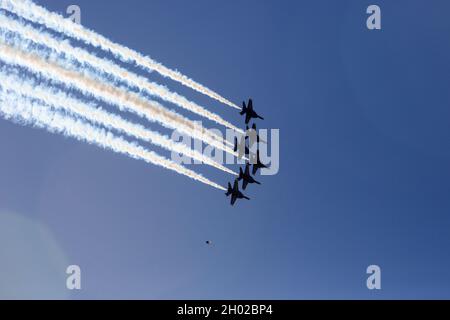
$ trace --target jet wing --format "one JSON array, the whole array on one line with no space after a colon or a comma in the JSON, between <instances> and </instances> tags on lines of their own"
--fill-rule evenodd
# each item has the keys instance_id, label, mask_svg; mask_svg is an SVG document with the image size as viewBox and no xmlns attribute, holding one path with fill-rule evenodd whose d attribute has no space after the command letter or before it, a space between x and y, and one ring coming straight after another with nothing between
<instances>
[{"instance_id":1,"label":"jet wing","mask_svg":"<svg viewBox=\"0 0 450 320\"><path fill-rule=\"evenodd\" d=\"M248 181L244 179L243 182L243 187L242 185L243 189L244 190L245 190L248 184Z\"/></svg>"}]
</instances>

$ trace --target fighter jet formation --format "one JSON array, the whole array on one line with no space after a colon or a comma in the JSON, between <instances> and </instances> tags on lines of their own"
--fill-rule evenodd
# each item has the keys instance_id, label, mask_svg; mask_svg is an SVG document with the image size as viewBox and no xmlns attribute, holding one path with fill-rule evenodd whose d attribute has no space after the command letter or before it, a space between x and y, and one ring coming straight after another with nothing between
<instances>
[{"instance_id":1,"label":"fighter jet formation","mask_svg":"<svg viewBox=\"0 0 450 320\"><path fill-rule=\"evenodd\" d=\"M231 205L233 206L237 199L243 199L250 200L250 198L244 195L239 189L239 181L242 181L242 189L246 190L248 184L256 184L260 185L261 183L255 180L253 176L257 174L258 170L263 168L267 168L267 166L261 162L260 156L259 145L261 143L267 143L261 139L257 132L256 122L254 123L250 129L248 125L251 119L260 119L264 120L264 118L257 114L254 109L252 99L249 100L247 105L244 100L242 109L239 115L245 115L246 135L242 136L239 144L237 136L234 139L234 151L238 153L239 158L241 159L247 155L248 159L257 160L251 162L253 163L252 174L250 174L250 162L247 160L244 171L242 166L239 171L239 176L235 181L232 188L230 181L228 184L228 191L224 194L228 197L231 196ZM254 145L255 141L257 143L256 154L251 154L250 147ZM249 141L250 148L247 142Z\"/></svg>"}]
</instances>

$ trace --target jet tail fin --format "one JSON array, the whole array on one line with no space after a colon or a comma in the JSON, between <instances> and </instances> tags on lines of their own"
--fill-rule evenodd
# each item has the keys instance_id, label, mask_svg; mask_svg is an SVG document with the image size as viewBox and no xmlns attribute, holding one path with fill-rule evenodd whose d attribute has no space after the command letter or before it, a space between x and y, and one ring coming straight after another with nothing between
<instances>
[{"instance_id":1,"label":"jet tail fin","mask_svg":"<svg viewBox=\"0 0 450 320\"><path fill-rule=\"evenodd\" d=\"M244 176L244 174L241 166L239 169L239 176L238 180L242 180Z\"/></svg>"},{"instance_id":2,"label":"jet tail fin","mask_svg":"<svg viewBox=\"0 0 450 320\"><path fill-rule=\"evenodd\" d=\"M229 196L232 192L232 188L230 182L228 182L228 189L226 193L224 194L227 196Z\"/></svg>"},{"instance_id":3,"label":"jet tail fin","mask_svg":"<svg viewBox=\"0 0 450 320\"><path fill-rule=\"evenodd\" d=\"M247 107L245 101L243 103L243 107L241 112L239 113L242 115L244 115L247 111Z\"/></svg>"}]
</instances>

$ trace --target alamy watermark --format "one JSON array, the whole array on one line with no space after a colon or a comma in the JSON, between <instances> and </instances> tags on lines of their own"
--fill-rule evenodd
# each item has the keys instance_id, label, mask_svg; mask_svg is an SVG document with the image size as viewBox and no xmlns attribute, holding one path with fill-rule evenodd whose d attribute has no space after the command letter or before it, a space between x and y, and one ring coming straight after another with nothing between
<instances>
[{"instance_id":1,"label":"alamy watermark","mask_svg":"<svg viewBox=\"0 0 450 320\"><path fill-rule=\"evenodd\" d=\"M370 276L367 278L366 285L369 290L381 290L381 268L377 265L371 265L367 267L366 273Z\"/></svg>"},{"instance_id":2,"label":"alamy watermark","mask_svg":"<svg viewBox=\"0 0 450 320\"><path fill-rule=\"evenodd\" d=\"M69 7L68 5L66 12L69 16L68 15L68 19L74 22L74 23L81 24L81 8L77 5L70 5Z\"/></svg>"},{"instance_id":3,"label":"alamy watermark","mask_svg":"<svg viewBox=\"0 0 450 320\"><path fill-rule=\"evenodd\" d=\"M381 30L381 8L377 5L371 5L367 8L366 13L371 15L367 18L366 25L369 30Z\"/></svg>"},{"instance_id":4,"label":"alamy watermark","mask_svg":"<svg viewBox=\"0 0 450 320\"><path fill-rule=\"evenodd\" d=\"M69 275L66 280L66 285L67 289L72 290L81 290L81 268L77 265L71 265L67 267L66 272Z\"/></svg>"},{"instance_id":5,"label":"alamy watermark","mask_svg":"<svg viewBox=\"0 0 450 320\"><path fill-rule=\"evenodd\" d=\"M221 131L217 129L204 129L201 122L195 122L196 126L195 131L201 132L201 138L194 138L190 135L176 130L172 132L171 138L174 142L184 144L189 148L211 159L220 164L232 165L234 164L243 165L247 163L255 165L261 162L265 167L261 168L261 175L275 175L279 172L280 164L280 129L264 129L256 130L256 127L248 129L243 133L227 128L225 134ZM193 159L183 154L171 152L171 160L178 164L190 165L195 164L203 164L199 160ZM204 140L212 139L213 143L205 143Z\"/></svg>"}]
</instances>

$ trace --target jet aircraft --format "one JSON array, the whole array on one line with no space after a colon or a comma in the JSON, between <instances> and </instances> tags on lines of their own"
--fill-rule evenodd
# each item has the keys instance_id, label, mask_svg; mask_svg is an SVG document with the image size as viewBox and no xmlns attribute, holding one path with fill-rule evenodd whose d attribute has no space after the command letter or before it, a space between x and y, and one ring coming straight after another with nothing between
<instances>
[{"instance_id":1,"label":"jet aircraft","mask_svg":"<svg viewBox=\"0 0 450 320\"><path fill-rule=\"evenodd\" d=\"M235 179L233 188L232 188L230 183L228 183L228 188L227 193L224 194L227 196L227 197L231 195L231 205L233 206L235 203L237 199L245 199L250 200L250 198L246 197L239 189L238 183L238 179Z\"/></svg>"},{"instance_id":2,"label":"jet aircraft","mask_svg":"<svg viewBox=\"0 0 450 320\"><path fill-rule=\"evenodd\" d=\"M248 125L251 119L256 119L258 118L264 120L264 118L260 116L254 111L252 99L249 99L248 104L247 106L244 100L243 105L243 107L240 113L242 115L246 114L245 115L245 124Z\"/></svg>"},{"instance_id":3,"label":"jet aircraft","mask_svg":"<svg viewBox=\"0 0 450 320\"><path fill-rule=\"evenodd\" d=\"M251 164L247 163L244 172L241 167L240 170L238 180L243 180L242 188L245 190L248 184L252 184L255 183L260 185L261 183L255 180L250 174L250 165Z\"/></svg>"},{"instance_id":4,"label":"jet aircraft","mask_svg":"<svg viewBox=\"0 0 450 320\"><path fill-rule=\"evenodd\" d=\"M266 168L268 166L262 163L260 157L260 153L258 149L257 153L257 156L256 163L253 164L252 174L255 175L259 169Z\"/></svg>"}]
</instances>

